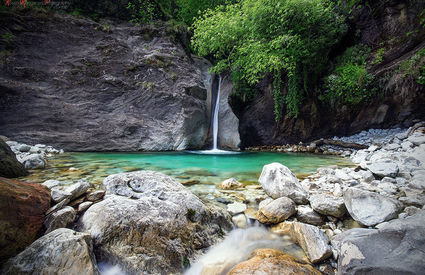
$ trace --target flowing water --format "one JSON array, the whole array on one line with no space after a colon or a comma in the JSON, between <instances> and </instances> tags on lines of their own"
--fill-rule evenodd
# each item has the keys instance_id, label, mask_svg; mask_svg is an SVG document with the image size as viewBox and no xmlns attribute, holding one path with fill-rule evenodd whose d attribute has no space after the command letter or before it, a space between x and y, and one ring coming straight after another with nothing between
<instances>
[{"instance_id":1,"label":"flowing water","mask_svg":"<svg viewBox=\"0 0 425 275\"><path fill-rule=\"evenodd\" d=\"M218 88L217 93L216 102L214 110L213 118L213 146L212 150L217 150L218 148L218 124L219 108L220 96L222 79L220 74L219 76Z\"/></svg>"}]
</instances>

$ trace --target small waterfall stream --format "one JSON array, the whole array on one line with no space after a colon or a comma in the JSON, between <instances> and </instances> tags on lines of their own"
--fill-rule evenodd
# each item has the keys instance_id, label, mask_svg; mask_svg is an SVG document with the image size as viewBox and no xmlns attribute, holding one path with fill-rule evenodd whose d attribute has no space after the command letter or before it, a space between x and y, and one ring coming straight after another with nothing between
<instances>
[{"instance_id":1,"label":"small waterfall stream","mask_svg":"<svg viewBox=\"0 0 425 275\"><path fill-rule=\"evenodd\" d=\"M213 118L213 146L212 150L218 150L218 121L219 111L220 95L221 89L222 79L221 75L219 75L219 79L218 86L216 101L214 111Z\"/></svg>"}]
</instances>

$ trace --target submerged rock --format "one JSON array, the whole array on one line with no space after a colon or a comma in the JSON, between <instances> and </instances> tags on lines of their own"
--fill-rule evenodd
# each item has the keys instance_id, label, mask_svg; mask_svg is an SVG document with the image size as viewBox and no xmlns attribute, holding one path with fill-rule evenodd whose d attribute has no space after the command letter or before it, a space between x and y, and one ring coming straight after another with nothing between
<instances>
[{"instance_id":1,"label":"submerged rock","mask_svg":"<svg viewBox=\"0 0 425 275\"><path fill-rule=\"evenodd\" d=\"M181 272L198 250L206 248L213 244L228 230L232 229L231 218L222 208L206 205L182 185L168 176L152 171L139 171L141 172L126 173L109 176L104 181L104 185L107 191L107 195L104 200L91 206L81 217L78 222L79 230L89 232L92 236L100 254L108 261L121 264L128 273L170 273Z\"/></svg>"},{"instance_id":2,"label":"submerged rock","mask_svg":"<svg viewBox=\"0 0 425 275\"><path fill-rule=\"evenodd\" d=\"M275 274L284 275L297 274L316 275L320 275L321 273L306 262L300 260L281 251L272 249L257 249L251 254L250 259L235 266L228 274L231 275L262 274Z\"/></svg>"},{"instance_id":3,"label":"submerged rock","mask_svg":"<svg viewBox=\"0 0 425 275\"><path fill-rule=\"evenodd\" d=\"M338 253L338 274L422 274L425 269L425 211L422 211L410 217L391 221L383 225L379 229L352 229L334 237L332 241L333 247L337 249Z\"/></svg>"},{"instance_id":4,"label":"submerged rock","mask_svg":"<svg viewBox=\"0 0 425 275\"><path fill-rule=\"evenodd\" d=\"M35 240L42 226L45 216L45 212L50 208L50 193L48 189L42 185L22 182L4 178L0 178L0 264L6 259L17 254Z\"/></svg>"},{"instance_id":5,"label":"submerged rock","mask_svg":"<svg viewBox=\"0 0 425 275\"><path fill-rule=\"evenodd\" d=\"M6 262L0 272L5 275L26 274L78 274L97 275L99 274L93 252L92 240L89 234L82 233L63 228L51 232L37 240L15 257Z\"/></svg>"},{"instance_id":6,"label":"submerged rock","mask_svg":"<svg viewBox=\"0 0 425 275\"><path fill-rule=\"evenodd\" d=\"M230 190L238 188L243 187L242 183L238 182L235 178L229 178L220 183L217 187L220 189L226 190Z\"/></svg>"},{"instance_id":7,"label":"submerged rock","mask_svg":"<svg viewBox=\"0 0 425 275\"><path fill-rule=\"evenodd\" d=\"M0 177L14 178L27 175L28 173L25 169L25 167L17 160L16 156L10 148L8 144L6 144L1 138L0 141Z\"/></svg>"},{"instance_id":8,"label":"submerged rock","mask_svg":"<svg viewBox=\"0 0 425 275\"><path fill-rule=\"evenodd\" d=\"M271 224L276 224L281 222L285 220L291 216L296 213L295 203L290 199L286 197L282 197L275 200L273 200L266 204L263 204L259 209L256 216L257 220L262 223Z\"/></svg>"},{"instance_id":9,"label":"submerged rock","mask_svg":"<svg viewBox=\"0 0 425 275\"><path fill-rule=\"evenodd\" d=\"M344 201L349 213L353 218L353 219L366 226L373 226L377 224L397 217L398 213L402 210L402 204L396 200L376 193L363 190L356 188L348 188L344 193Z\"/></svg>"},{"instance_id":10,"label":"submerged rock","mask_svg":"<svg viewBox=\"0 0 425 275\"><path fill-rule=\"evenodd\" d=\"M268 195L275 199L282 197L287 197L299 204L306 204L308 201L308 193L303 189L295 175L285 166L279 163L270 163L272 164L265 165L260 176L259 181L267 195Z\"/></svg>"}]
</instances>

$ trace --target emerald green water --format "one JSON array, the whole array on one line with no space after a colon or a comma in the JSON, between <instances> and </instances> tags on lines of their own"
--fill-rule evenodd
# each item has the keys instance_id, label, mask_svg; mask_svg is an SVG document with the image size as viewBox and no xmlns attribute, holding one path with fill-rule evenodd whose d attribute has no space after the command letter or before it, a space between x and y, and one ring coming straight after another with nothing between
<instances>
[{"instance_id":1,"label":"emerald green water","mask_svg":"<svg viewBox=\"0 0 425 275\"><path fill-rule=\"evenodd\" d=\"M47 169L35 171L26 179L35 182L42 182L47 179L68 180L74 180L84 178L95 184L100 184L105 177L112 174L140 170L152 170L162 172L174 177L182 183L189 183L216 184L227 178L233 177L244 183L256 183L264 165L274 162L278 162L289 167L292 171L300 176L314 172L317 168L331 165L348 166L352 164L348 159L332 156L307 154L260 152L245 152L227 155L207 155L184 152L156 152L154 153L67 153L55 156L49 160Z\"/></svg>"}]
</instances>

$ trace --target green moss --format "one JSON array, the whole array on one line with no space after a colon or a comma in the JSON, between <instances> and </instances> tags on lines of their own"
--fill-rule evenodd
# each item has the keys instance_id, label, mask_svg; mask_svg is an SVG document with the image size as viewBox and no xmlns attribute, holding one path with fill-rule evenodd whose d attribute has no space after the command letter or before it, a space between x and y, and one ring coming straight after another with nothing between
<instances>
[{"instance_id":1,"label":"green moss","mask_svg":"<svg viewBox=\"0 0 425 275\"><path fill-rule=\"evenodd\" d=\"M189 208L187 211L187 213L185 215L188 220L192 222L196 221L194 219L196 212L195 210Z\"/></svg>"},{"instance_id":2,"label":"green moss","mask_svg":"<svg viewBox=\"0 0 425 275\"><path fill-rule=\"evenodd\" d=\"M183 258L183 267L186 269L190 267L191 266L189 258L185 255Z\"/></svg>"},{"instance_id":3,"label":"green moss","mask_svg":"<svg viewBox=\"0 0 425 275\"><path fill-rule=\"evenodd\" d=\"M405 78L410 77L414 79L418 84L425 85L425 47L417 52L410 58L409 59L402 62L397 71L399 73Z\"/></svg>"}]
</instances>

